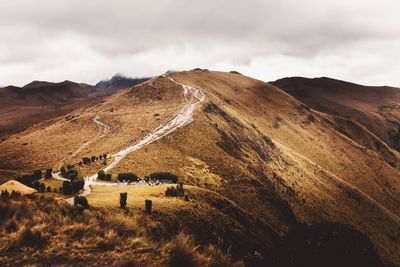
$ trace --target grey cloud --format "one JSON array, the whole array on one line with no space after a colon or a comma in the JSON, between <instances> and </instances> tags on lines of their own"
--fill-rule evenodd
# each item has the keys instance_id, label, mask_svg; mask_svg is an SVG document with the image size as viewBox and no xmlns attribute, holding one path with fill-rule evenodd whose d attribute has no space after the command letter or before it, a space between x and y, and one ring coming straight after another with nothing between
<instances>
[{"instance_id":1,"label":"grey cloud","mask_svg":"<svg viewBox=\"0 0 400 267\"><path fill-rule=\"evenodd\" d=\"M222 0L189 1L177 0L150 1L106 0L89 1L67 0L14 0L0 2L0 48L4 51L0 56L0 79L0 83L10 83L19 84L27 82L33 77L40 79L60 79L65 78L93 83L107 72L122 72L139 76L154 75L164 67L185 68L200 65L204 67L233 66L249 70L248 75L265 76L265 80L280 72L270 68L272 59L282 56L282 66L286 66L288 75L300 75L311 74L306 71L302 73L288 62L295 63L312 69L325 57L326 75L337 75L348 79L348 73L355 73L354 80L367 80L367 73L344 69L339 73L336 66L356 66L357 62L346 62L349 58L362 60L363 55L375 54L377 63L384 65L388 57L400 59L396 50L390 51L395 55L390 56L388 51L400 36L400 21L396 12L400 6L399 1L389 0L322 1L314 0L299 1L289 0L276 1L268 0L234 1ZM252 62L262 62L264 71L255 71ZM374 62L364 68L376 71L377 67ZM346 47L357 50L350 54ZM18 70L21 70L20 78L16 79ZM394 69L400 69L398 64ZM396 80L389 77L391 82ZM377 44L372 46L367 43Z\"/></svg>"}]
</instances>

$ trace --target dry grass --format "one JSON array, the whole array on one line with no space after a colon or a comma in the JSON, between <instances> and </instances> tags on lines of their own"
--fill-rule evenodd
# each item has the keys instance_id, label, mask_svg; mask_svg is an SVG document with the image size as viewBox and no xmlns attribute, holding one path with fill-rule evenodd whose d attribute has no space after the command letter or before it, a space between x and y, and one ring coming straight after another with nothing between
<instances>
[{"instance_id":1,"label":"dry grass","mask_svg":"<svg viewBox=\"0 0 400 267\"><path fill-rule=\"evenodd\" d=\"M142 212L113 209L94 209L82 211L63 203L58 202L51 198L40 196L21 197L17 200L9 200L0 202L0 257L3 265L66 265L102 266L130 262L142 266L165 266L178 260L182 256L187 262L188 257L192 257L191 261L196 262L201 259L202 266L209 265L213 262L224 262L225 266L230 266L230 257L225 255L216 248L203 250L198 248L193 239L181 233L171 241L167 240L153 239L152 234L149 230L154 223L151 217L147 216ZM193 253L184 253L189 250ZM177 255L179 250L182 255Z\"/></svg>"}]
</instances>

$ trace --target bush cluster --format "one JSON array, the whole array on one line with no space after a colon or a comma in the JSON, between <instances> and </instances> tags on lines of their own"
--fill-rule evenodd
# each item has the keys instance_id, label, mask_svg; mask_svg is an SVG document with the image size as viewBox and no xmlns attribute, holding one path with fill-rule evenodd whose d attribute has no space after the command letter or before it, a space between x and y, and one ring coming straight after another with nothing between
<instances>
[{"instance_id":1,"label":"bush cluster","mask_svg":"<svg viewBox=\"0 0 400 267\"><path fill-rule=\"evenodd\" d=\"M84 188L84 183L85 183L83 179L76 179L78 180L69 181L65 181L63 182L62 193L65 195L71 195L77 193Z\"/></svg>"},{"instance_id":2,"label":"bush cluster","mask_svg":"<svg viewBox=\"0 0 400 267\"><path fill-rule=\"evenodd\" d=\"M174 174L167 172L154 172L149 175L150 178L154 180L158 180L162 181L169 180L173 183L177 183L178 179L178 176Z\"/></svg>"},{"instance_id":3,"label":"bush cluster","mask_svg":"<svg viewBox=\"0 0 400 267\"><path fill-rule=\"evenodd\" d=\"M167 188L165 192L165 195L169 197L180 197L184 196L184 192L183 183L179 183L176 187L172 186Z\"/></svg>"},{"instance_id":4,"label":"bush cluster","mask_svg":"<svg viewBox=\"0 0 400 267\"><path fill-rule=\"evenodd\" d=\"M135 174L131 172L127 172L129 173L119 173L117 179L119 179L117 180L121 182L125 181L129 181L132 182L139 181L140 178Z\"/></svg>"}]
</instances>

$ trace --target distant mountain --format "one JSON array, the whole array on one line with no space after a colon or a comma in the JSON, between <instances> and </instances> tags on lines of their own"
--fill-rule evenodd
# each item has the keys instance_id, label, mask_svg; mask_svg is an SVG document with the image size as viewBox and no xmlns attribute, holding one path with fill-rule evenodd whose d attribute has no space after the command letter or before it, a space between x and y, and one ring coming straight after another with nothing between
<instances>
[{"instance_id":1,"label":"distant mountain","mask_svg":"<svg viewBox=\"0 0 400 267\"><path fill-rule=\"evenodd\" d=\"M131 87L144 82L152 78L133 78L124 76L121 74L115 74L111 79L99 81L96 85L96 87L105 89L105 88L114 90L118 90L126 88Z\"/></svg>"},{"instance_id":2,"label":"distant mountain","mask_svg":"<svg viewBox=\"0 0 400 267\"><path fill-rule=\"evenodd\" d=\"M311 79L300 77L293 77L280 79L270 83L280 88L312 108L319 111L329 114L343 117L359 123L363 125L387 144L398 151L400 151L400 88L384 86L379 87L375 86L366 86L324 77Z\"/></svg>"},{"instance_id":3,"label":"distant mountain","mask_svg":"<svg viewBox=\"0 0 400 267\"><path fill-rule=\"evenodd\" d=\"M67 81L56 83L41 81L34 81L22 87L10 86L0 88L0 138L4 138L10 134L18 132L39 122L61 116L77 108L90 103L96 99L111 94L111 90L106 90L86 84Z\"/></svg>"}]
</instances>

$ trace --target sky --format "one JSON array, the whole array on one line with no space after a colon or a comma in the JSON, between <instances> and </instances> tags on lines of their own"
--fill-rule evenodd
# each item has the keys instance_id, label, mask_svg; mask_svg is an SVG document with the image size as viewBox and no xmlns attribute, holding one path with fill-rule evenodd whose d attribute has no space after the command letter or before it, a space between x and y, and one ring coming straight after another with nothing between
<instances>
[{"instance_id":1,"label":"sky","mask_svg":"<svg viewBox=\"0 0 400 267\"><path fill-rule=\"evenodd\" d=\"M325 76L370 85L385 85L400 86L400 1L396 0L248 0L244 1L230 0L167 0L155 1L117 0L0 0L0 85L24 85L33 80L61 81L68 80L93 84L118 72L133 77L144 77L158 75L170 70L189 70L197 67L225 71L236 70L246 75L266 81L293 76L316 77Z\"/></svg>"}]
</instances>

